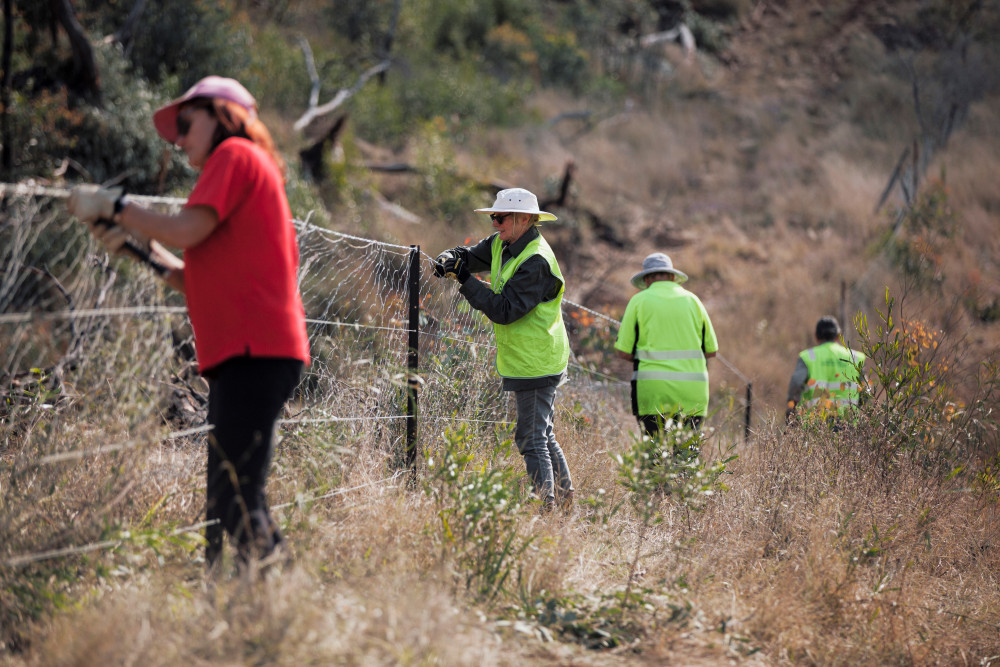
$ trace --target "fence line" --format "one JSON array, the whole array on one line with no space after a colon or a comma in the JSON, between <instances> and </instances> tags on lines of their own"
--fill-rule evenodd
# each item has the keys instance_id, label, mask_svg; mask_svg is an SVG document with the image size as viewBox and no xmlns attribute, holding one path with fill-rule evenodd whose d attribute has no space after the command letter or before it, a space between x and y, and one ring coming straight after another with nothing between
<instances>
[{"instance_id":1,"label":"fence line","mask_svg":"<svg viewBox=\"0 0 1000 667\"><path fill-rule=\"evenodd\" d=\"M13 557L3 562L4 566L14 568L46 560L96 551L116 547L124 542L125 538L109 540L73 547L69 547L22 555ZM305 502L315 502L346 494L350 492L390 482L401 476L404 471L398 471L390 477L359 485L346 489L341 489L311 498L300 498L293 501L272 506L273 511L299 505ZM174 536L195 532L219 523L219 518L196 523L186 527L173 530L169 535Z\"/></svg>"},{"instance_id":2,"label":"fence line","mask_svg":"<svg viewBox=\"0 0 1000 667\"><path fill-rule=\"evenodd\" d=\"M413 284L408 278L420 273L421 260L435 261L416 246L395 245L314 226L307 220L292 219L299 231L300 287L306 311L313 361L300 387L303 404L327 409L315 416L280 420L278 424L373 423L349 428L399 438L399 421L411 424L416 414L399 414L402 400L414 390L414 368L408 365L408 353L418 346L424 359L425 392L437 397L419 410L419 418L431 422L460 422L508 427L496 374L485 362L496 348L487 319L464 304L453 281L431 279ZM165 319L162 315L187 315L186 307L166 305L162 283L144 269L107 272L105 266L92 266L95 251L103 259L103 249L56 207L32 200L13 200L14 196L66 197L70 190L0 183L0 198L8 197L7 219L0 232L0 312L0 324L12 327L0 349L0 377L8 370L15 384L3 409L16 419L23 404L31 415L48 379L12 375L15 370L53 367L50 361L72 358L74 365L54 380L93 400L76 402L74 422L97 422L117 405L135 406L154 417L159 387L178 388L172 374L177 368L176 346L192 342L187 318ZM629 383L576 362L584 358L584 347L607 355L607 330L621 323L612 317L566 299L562 306L591 314L586 323L566 321L576 341L569 370L602 380L605 388ZM138 439L91 449L57 452L78 437L65 423L45 433L56 453L34 459L48 464L131 448L156 440ZM42 553L45 558L90 551L118 542L104 542ZM135 196L138 202L181 207L185 198ZM167 433L160 441L201 434L210 426ZM136 321L127 327L109 324L116 317L133 317ZM749 382L745 375L723 358L724 366ZM429 433L423 446L430 447L440 433ZM330 497L354 490L345 488L323 497ZM4 432L15 422L0 420ZM70 329L63 321L83 323ZM440 391L458 385L460 391Z\"/></svg>"},{"instance_id":3,"label":"fence line","mask_svg":"<svg viewBox=\"0 0 1000 667\"><path fill-rule=\"evenodd\" d=\"M69 188L48 187L29 183L0 183L0 197L5 195L22 196L44 196L56 198L67 198L71 192ZM293 223L304 233L317 233L323 235L332 235L361 242L366 246L376 245L408 252L412 250L410 246L389 243L332 230L314 225L307 220L293 219ZM130 198L142 203L152 204L183 205L187 198L138 195L128 194ZM565 298L563 303L593 315L617 326L621 324L620 320ZM715 356L731 371L745 383L751 383L750 379L720 353ZM358 327L358 324L321 320L306 320L311 323L338 326L349 326ZM89 317L101 312L111 312L111 308L107 310L75 311L78 317ZM18 323L22 322L9 315L0 315L0 323ZM186 313L186 308L164 308L161 312L178 313ZM420 255L432 262L436 260L425 252L421 251ZM390 331L405 332L405 329L382 328ZM129 314L127 309L118 309L117 314ZM160 312L162 309L150 308L144 312ZM141 309L135 309L138 314L142 314Z\"/></svg>"},{"instance_id":4,"label":"fence line","mask_svg":"<svg viewBox=\"0 0 1000 667\"><path fill-rule=\"evenodd\" d=\"M68 310L48 312L42 312L36 311L24 313L18 313L0 314L0 324L21 324L54 320L62 320L66 321L93 318L156 315L187 314L187 307L151 306L141 306L137 307L120 307L112 308Z\"/></svg>"}]
</instances>

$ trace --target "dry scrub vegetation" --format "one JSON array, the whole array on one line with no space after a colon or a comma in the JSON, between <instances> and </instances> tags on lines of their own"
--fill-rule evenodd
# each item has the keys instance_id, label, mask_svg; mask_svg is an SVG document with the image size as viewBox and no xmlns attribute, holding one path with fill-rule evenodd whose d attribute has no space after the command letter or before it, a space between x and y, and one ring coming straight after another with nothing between
<instances>
[{"instance_id":1,"label":"dry scrub vegetation","mask_svg":"<svg viewBox=\"0 0 1000 667\"><path fill-rule=\"evenodd\" d=\"M616 317L632 292L627 281L649 251L667 251L709 308L724 356L754 382L754 429L744 442L739 422L743 382L722 364L711 362L714 414L699 459L667 481L628 457L642 455L625 398L586 383L570 384L559 396L556 428L578 490L574 514L541 516L525 493L521 461L503 428L423 423L429 447L416 480L397 474L398 449L390 438L359 436L348 428L285 428L270 482L270 498L296 556L291 564L256 577L205 578L199 556L204 456L199 435L168 441L140 438L131 449L62 462L40 463L53 450L90 450L162 428L155 397L135 394L114 363L137 348L107 352L105 389L58 411L44 406L46 396L22 411L5 413L0 448L0 552L6 560L47 546L104 545L96 551L0 567L0 662L13 665L338 664L997 664L1000 660L1000 445L997 432L1000 325L1000 242L997 235L1000 102L991 83L922 171L920 196L905 210L896 189L882 209L874 209L900 154L921 132L907 80L892 74L900 59L873 35L889 2L761 3L743 13L724 66L701 56L687 68L676 50L663 51L675 70L628 100L583 100L546 90L529 97L532 122L517 128L463 128L459 138L445 120L380 158L435 166L435 176L372 175L349 163L369 148L348 129L331 227L434 251L488 233L480 217L440 214L481 204L484 196L456 174L523 185L551 197L570 159L576 166L570 204L545 231L556 247L572 299ZM782 425L784 390L797 353L809 345L815 320L826 313L842 317L850 344L871 353L872 398L858 421L835 433L822 424ZM423 214L423 223L406 222L376 206L371 190ZM548 121L587 106L593 121ZM888 235L901 209L908 215L898 234ZM455 462L455 477L446 475L441 461Z\"/></svg>"},{"instance_id":2,"label":"dry scrub vegetation","mask_svg":"<svg viewBox=\"0 0 1000 667\"><path fill-rule=\"evenodd\" d=\"M575 478L579 503L572 515L541 516L524 496L519 457L510 450L509 435L448 426L444 447L428 453L417 484L392 474L383 442L362 441L336 456L320 456L327 433L285 432L270 492L294 550L295 562L258 578L229 573L214 581L204 579L195 535L174 530L200 520L202 450L197 442L149 443L136 450L54 465L22 466L21 484L55 490L46 506L24 505L7 494L3 513L16 518L21 531L6 532L8 554L34 541L27 532L58 522L66 545L107 538L114 544L88 554L3 568L5 663L10 664L409 664L638 663L986 664L997 655L1000 567L997 460L977 475L955 468L972 440L972 420L934 421L871 409L861 423L835 434L822 425L764 428L735 450L732 436L715 432L702 443L703 457L725 471L682 497L680 477L645 484L629 456L643 449L621 426L630 420L621 403L594 389L569 388L558 412L557 430ZM314 481L328 481L333 497L308 502ZM989 421L977 444L996 444L995 422ZM879 406L904 408L899 396L881 398ZM686 478L708 471L712 465L695 463ZM22 455L31 457L31 441L25 438ZM907 386L930 390L912 377ZM84 434L79 444L100 444Z\"/></svg>"}]
</instances>

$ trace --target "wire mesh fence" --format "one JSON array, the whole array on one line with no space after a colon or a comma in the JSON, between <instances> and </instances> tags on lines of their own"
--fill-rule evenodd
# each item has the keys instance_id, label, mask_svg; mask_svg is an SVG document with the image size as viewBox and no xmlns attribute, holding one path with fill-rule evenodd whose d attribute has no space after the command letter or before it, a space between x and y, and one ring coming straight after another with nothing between
<instances>
[{"instance_id":1,"label":"wire mesh fence","mask_svg":"<svg viewBox=\"0 0 1000 667\"><path fill-rule=\"evenodd\" d=\"M169 290L141 264L110 258L61 207L62 190L6 186L0 234L0 384L4 400L1 428L6 439L39 410L62 414L70 405L76 423L110 414L109 404L129 406L129 431L140 427L168 432L199 425L203 416L205 387L195 372L193 339L182 296ZM285 423L338 425L360 437L373 436L391 448L401 442L407 413L406 390L413 377L407 363L411 325L419 329L420 424L459 420L490 425L510 420L510 407L493 369L494 351L490 321L467 305L454 282L432 278L433 258L419 253L419 323L411 322L407 311L411 247L395 245L328 230L296 220L300 251L300 288L305 306L312 361ZM564 301L566 322L572 340L571 377L627 399L628 386L608 364L618 321L582 305ZM46 429L46 457L76 446L76 439L60 437L60 426ZM146 197L145 204L175 211L184 200Z\"/></svg>"},{"instance_id":2,"label":"wire mesh fence","mask_svg":"<svg viewBox=\"0 0 1000 667\"><path fill-rule=\"evenodd\" d=\"M197 459L180 453L204 442L207 386L197 372L193 336L183 298L140 263L109 257L83 226L67 215L61 201L68 193L61 189L0 186L0 495L0 541L44 553L62 553L65 543L31 518L48 507L100 517L83 523L73 542L109 543L106 526L114 523L115 507L141 487L146 494L162 487L192 488L176 480L198 478ZM433 452L447 427L459 421L489 438L511 436L514 406L495 375L492 324L461 297L454 281L432 277L434 259L416 249L335 232L296 219L300 256L300 288L305 308L312 361L281 425L319 443L370 443L390 472L404 463L407 420L419 420L417 448ZM629 385L619 361L611 366L617 319L565 300L564 315L571 340L570 378L575 392L595 390L602 400L628 405ZM59 489L39 482L38 467L71 462L56 478ZM719 424L742 422L742 405L731 405L714 418ZM179 210L183 199L146 197L143 203L163 210ZM194 496L176 503L177 520L190 517ZM418 330L418 368L409 367L413 327ZM416 414L408 389L420 387ZM416 284L418 309L410 308L410 290Z\"/></svg>"}]
</instances>

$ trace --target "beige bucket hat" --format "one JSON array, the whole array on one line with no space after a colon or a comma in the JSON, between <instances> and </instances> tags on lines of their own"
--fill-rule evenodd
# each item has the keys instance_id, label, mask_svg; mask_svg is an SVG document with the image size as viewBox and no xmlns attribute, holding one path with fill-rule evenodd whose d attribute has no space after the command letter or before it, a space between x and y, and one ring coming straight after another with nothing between
<instances>
[{"instance_id":1,"label":"beige bucket hat","mask_svg":"<svg viewBox=\"0 0 1000 667\"><path fill-rule=\"evenodd\" d=\"M511 188L499 191L492 207L475 209L475 212L487 213L500 212L506 212L538 214L540 222L558 220L555 215L539 209L537 197L531 192L522 188Z\"/></svg>"}]
</instances>

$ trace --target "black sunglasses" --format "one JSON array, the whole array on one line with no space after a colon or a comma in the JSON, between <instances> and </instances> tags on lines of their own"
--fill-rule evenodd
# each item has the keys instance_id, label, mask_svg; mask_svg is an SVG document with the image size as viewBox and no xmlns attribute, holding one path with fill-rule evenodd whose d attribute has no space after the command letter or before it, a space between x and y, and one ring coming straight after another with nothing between
<instances>
[{"instance_id":1,"label":"black sunglasses","mask_svg":"<svg viewBox=\"0 0 1000 667\"><path fill-rule=\"evenodd\" d=\"M505 219L514 214L510 212L504 213L491 213L489 217L494 223L498 224L502 224Z\"/></svg>"},{"instance_id":2,"label":"black sunglasses","mask_svg":"<svg viewBox=\"0 0 1000 667\"><path fill-rule=\"evenodd\" d=\"M186 136L191 127L191 121L189 117L191 114L199 109L203 109L211 114L211 107L204 105L197 105L193 106L189 106L180 111L175 119L178 136Z\"/></svg>"}]
</instances>

